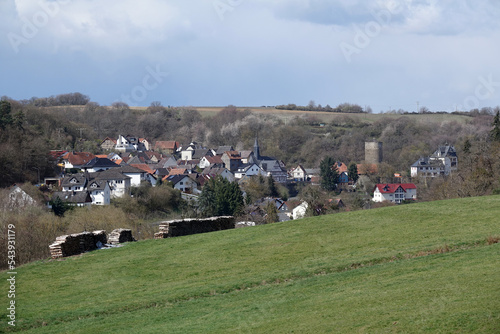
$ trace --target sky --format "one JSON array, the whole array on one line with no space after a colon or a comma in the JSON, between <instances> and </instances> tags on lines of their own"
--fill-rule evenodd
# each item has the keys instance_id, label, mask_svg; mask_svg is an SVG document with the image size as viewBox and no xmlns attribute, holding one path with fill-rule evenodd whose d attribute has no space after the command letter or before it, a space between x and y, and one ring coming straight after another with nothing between
<instances>
[{"instance_id":1,"label":"sky","mask_svg":"<svg viewBox=\"0 0 500 334\"><path fill-rule=\"evenodd\" d=\"M0 95L19 100L75 92L79 92L104 106L120 100L132 106L148 106L155 100L166 106L270 106L292 103L306 106L311 100L317 104L334 106L348 102L371 107L374 113L402 109L411 112L423 107L437 112L500 106L500 0L488 0L208 0L0 0Z\"/></svg>"}]
</instances>

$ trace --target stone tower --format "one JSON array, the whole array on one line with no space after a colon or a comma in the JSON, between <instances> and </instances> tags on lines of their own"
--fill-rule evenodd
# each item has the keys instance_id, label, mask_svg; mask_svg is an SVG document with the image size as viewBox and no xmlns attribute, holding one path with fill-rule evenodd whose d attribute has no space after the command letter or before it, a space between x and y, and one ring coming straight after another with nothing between
<instances>
[{"instance_id":1,"label":"stone tower","mask_svg":"<svg viewBox=\"0 0 500 334\"><path fill-rule=\"evenodd\" d=\"M383 146L382 142L365 142L365 161L366 163L375 164L381 163L383 159Z\"/></svg>"}]
</instances>

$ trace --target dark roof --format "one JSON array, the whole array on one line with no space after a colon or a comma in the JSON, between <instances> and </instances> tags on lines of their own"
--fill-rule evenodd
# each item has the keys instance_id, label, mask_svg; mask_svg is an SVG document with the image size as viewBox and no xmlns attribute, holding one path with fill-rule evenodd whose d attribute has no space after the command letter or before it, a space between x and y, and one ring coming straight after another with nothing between
<instances>
[{"instance_id":1,"label":"dark roof","mask_svg":"<svg viewBox=\"0 0 500 334\"><path fill-rule=\"evenodd\" d=\"M52 199L54 199L58 196L63 202L76 203L91 203L92 201L89 192L85 191L76 192L72 191L67 191L69 192L55 192L53 195Z\"/></svg>"},{"instance_id":2,"label":"dark roof","mask_svg":"<svg viewBox=\"0 0 500 334\"><path fill-rule=\"evenodd\" d=\"M127 176L122 173L121 168L113 168L107 170L94 173L90 174L91 179L100 180L124 180L129 179L131 178Z\"/></svg>"},{"instance_id":3,"label":"dark roof","mask_svg":"<svg viewBox=\"0 0 500 334\"><path fill-rule=\"evenodd\" d=\"M97 168L95 167L110 168L118 167L120 166L107 158L100 158L96 157L89 161L89 162L82 167L87 168Z\"/></svg>"},{"instance_id":4,"label":"dark roof","mask_svg":"<svg viewBox=\"0 0 500 334\"><path fill-rule=\"evenodd\" d=\"M92 190L103 190L106 188L107 182L106 180L94 180L90 182L87 188L87 189Z\"/></svg>"},{"instance_id":5,"label":"dark roof","mask_svg":"<svg viewBox=\"0 0 500 334\"><path fill-rule=\"evenodd\" d=\"M233 151L233 147L231 146L219 146L219 147L216 152L216 155L222 155L227 151Z\"/></svg>"},{"instance_id":6,"label":"dark roof","mask_svg":"<svg viewBox=\"0 0 500 334\"><path fill-rule=\"evenodd\" d=\"M70 174L65 176L62 182L62 186L65 187L81 186L85 186L87 182L87 178L84 174L80 173L81 174Z\"/></svg>"},{"instance_id":7,"label":"dark roof","mask_svg":"<svg viewBox=\"0 0 500 334\"><path fill-rule=\"evenodd\" d=\"M169 176L165 179L169 182L171 182L175 185L176 184L185 178L190 178L186 175L173 175Z\"/></svg>"}]
</instances>

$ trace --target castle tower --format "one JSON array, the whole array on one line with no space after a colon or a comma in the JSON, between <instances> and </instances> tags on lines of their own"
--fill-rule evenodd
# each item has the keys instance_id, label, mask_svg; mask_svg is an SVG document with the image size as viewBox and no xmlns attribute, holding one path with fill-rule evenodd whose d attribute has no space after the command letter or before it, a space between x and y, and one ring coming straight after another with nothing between
<instances>
[{"instance_id":1,"label":"castle tower","mask_svg":"<svg viewBox=\"0 0 500 334\"><path fill-rule=\"evenodd\" d=\"M383 143L381 142L365 142L365 162L371 164L377 164L382 162L383 158Z\"/></svg>"}]
</instances>

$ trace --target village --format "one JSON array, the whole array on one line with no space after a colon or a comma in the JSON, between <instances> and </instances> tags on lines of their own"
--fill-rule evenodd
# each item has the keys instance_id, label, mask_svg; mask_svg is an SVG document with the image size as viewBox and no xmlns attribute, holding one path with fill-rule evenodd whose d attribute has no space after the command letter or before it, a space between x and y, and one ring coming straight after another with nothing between
<instances>
[{"instance_id":1,"label":"village","mask_svg":"<svg viewBox=\"0 0 500 334\"><path fill-rule=\"evenodd\" d=\"M157 141L153 143L144 138L120 135L117 139L106 138L99 144L103 154L93 154L89 152L59 151L51 151L51 157L57 164L58 176L45 178L42 184L51 191L48 204L49 208L56 198L70 206L84 207L110 205L113 198L132 197L131 189L145 183L153 187L165 183L180 191L183 199L196 204L204 186L207 181L218 177L242 185L254 178L268 178L285 188L295 184L321 186L321 168L305 168L301 165L287 167L279 157L269 157L262 154L257 137L251 149L239 151L230 146L220 146L216 148L208 148L196 142L183 145L176 141ZM372 189L364 189L372 203L391 203L398 204L411 202L417 200L417 186L410 179L431 178L447 175L457 170L458 158L454 147L447 144L437 148L435 152L426 157L421 158L409 167L412 173L408 183L399 173L394 175L395 182L387 183L376 183ZM378 164L383 161L383 144L379 142L365 142L365 160L360 164L337 162L330 167L336 171L336 193L340 195L327 199L339 209L345 208L341 194L360 191L362 184L369 184L369 176L377 173ZM300 198L293 200L286 194L272 197L251 199L255 208L265 216L264 206L270 202L275 205L280 221L303 218L309 205L307 201Z\"/></svg>"}]
</instances>

